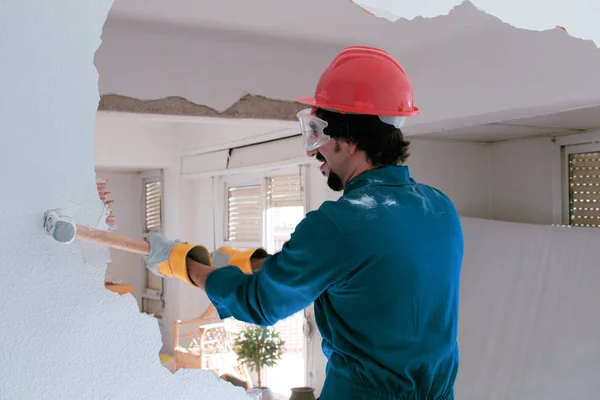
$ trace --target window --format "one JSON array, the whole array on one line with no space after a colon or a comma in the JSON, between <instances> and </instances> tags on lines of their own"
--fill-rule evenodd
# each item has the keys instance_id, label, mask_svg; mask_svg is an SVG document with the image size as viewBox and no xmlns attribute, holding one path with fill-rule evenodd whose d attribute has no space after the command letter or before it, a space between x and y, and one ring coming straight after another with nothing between
<instances>
[{"instance_id":1,"label":"window","mask_svg":"<svg viewBox=\"0 0 600 400\"><path fill-rule=\"evenodd\" d=\"M262 189L260 185L252 186L236 186L228 187L227 194L227 242L261 243L262 235L262 204L261 195Z\"/></svg>"},{"instance_id":2,"label":"window","mask_svg":"<svg viewBox=\"0 0 600 400\"><path fill-rule=\"evenodd\" d=\"M295 168L290 170L266 173L267 176L248 176L246 180L235 177L225 184L227 208L224 213L225 219L223 235L224 244L241 248L248 248L262 246L271 254L278 252L289 239L292 232L305 215L305 192L301 170ZM304 312L302 311L277 323L274 327L281 335L285 343L286 352L276 366L265 370L263 381L274 393L289 397L291 387L306 386L306 358L305 337L303 332ZM239 330L241 324L234 321L229 324Z\"/></svg>"},{"instance_id":3,"label":"window","mask_svg":"<svg viewBox=\"0 0 600 400\"><path fill-rule=\"evenodd\" d=\"M572 153L567 154L568 160L569 207L569 225L580 227L600 227L600 151L594 152Z\"/></svg>"},{"instance_id":4,"label":"window","mask_svg":"<svg viewBox=\"0 0 600 400\"><path fill-rule=\"evenodd\" d=\"M161 233L163 226L163 211L162 207L163 201L163 194L162 175L160 172L143 178L144 220L144 236L151 232L156 232ZM163 289L163 279L155 275L144 269L145 277L145 284L144 291L142 295L142 312L153 315L161 320L164 312Z\"/></svg>"}]
</instances>

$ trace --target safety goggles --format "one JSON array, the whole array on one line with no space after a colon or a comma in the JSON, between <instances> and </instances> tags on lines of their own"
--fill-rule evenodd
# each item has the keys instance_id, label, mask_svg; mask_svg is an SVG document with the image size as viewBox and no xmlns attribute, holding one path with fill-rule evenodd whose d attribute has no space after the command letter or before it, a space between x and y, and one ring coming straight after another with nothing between
<instances>
[{"instance_id":1,"label":"safety goggles","mask_svg":"<svg viewBox=\"0 0 600 400\"><path fill-rule=\"evenodd\" d=\"M330 136L324 133L325 128L328 126L328 123L322 119L314 115L311 108L306 108L297 113L297 117L300 122L302 138L305 149L308 152L315 150L325 144L330 140ZM379 116L380 121L393 126L398 129L402 129L407 118L403 116Z\"/></svg>"},{"instance_id":2,"label":"safety goggles","mask_svg":"<svg viewBox=\"0 0 600 400\"><path fill-rule=\"evenodd\" d=\"M328 125L328 123L312 114L312 108L307 108L297 113L297 117L300 123L302 138L304 147L307 152L313 151L327 143L331 137L323 132Z\"/></svg>"}]
</instances>

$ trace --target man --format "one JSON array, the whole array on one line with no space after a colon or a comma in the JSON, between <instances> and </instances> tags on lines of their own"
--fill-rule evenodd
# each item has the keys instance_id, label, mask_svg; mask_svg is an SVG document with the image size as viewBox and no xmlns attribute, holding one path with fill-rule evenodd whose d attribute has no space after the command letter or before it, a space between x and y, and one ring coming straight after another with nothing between
<instances>
[{"instance_id":1,"label":"man","mask_svg":"<svg viewBox=\"0 0 600 400\"><path fill-rule=\"evenodd\" d=\"M321 169L331 189L344 192L339 201L326 202L302 220L280 252L267 258L258 274L246 275L236 267L210 268L210 261L197 255L198 246L178 250L178 245L158 236L151 237L152 253L147 266L155 270L167 260L174 275L204 290L222 318L232 316L239 320L262 325L271 325L314 303L316 323L323 338L322 347L328 361L325 383L321 393L321 400L355 399L454 400L453 388L459 365L457 337L459 286L463 252L463 235L457 211L449 198L437 189L416 182L403 164L408 156L408 144L400 130L406 117L419 114L414 106L412 86L401 65L387 53L378 49L358 46L344 49L321 76L314 97L298 100L312 107L298 113L305 150L322 162Z\"/></svg>"}]
</instances>

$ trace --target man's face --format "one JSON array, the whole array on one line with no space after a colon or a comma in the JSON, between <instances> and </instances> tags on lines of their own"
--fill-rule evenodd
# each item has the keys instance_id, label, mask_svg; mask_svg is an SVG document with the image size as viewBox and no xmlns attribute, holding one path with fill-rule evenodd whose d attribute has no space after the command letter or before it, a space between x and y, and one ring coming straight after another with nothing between
<instances>
[{"instance_id":1,"label":"man's face","mask_svg":"<svg viewBox=\"0 0 600 400\"><path fill-rule=\"evenodd\" d=\"M344 187L344 183L343 179L349 160L348 147L345 142L331 138L324 144L314 150L307 152L307 155L311 157L314 156L321 162L320 170L323 175L327 177L327 184L330 189L337 192L342 191ZM313 108L312 112L315 114L317 109Z\"/></svg>"}]
</instances>

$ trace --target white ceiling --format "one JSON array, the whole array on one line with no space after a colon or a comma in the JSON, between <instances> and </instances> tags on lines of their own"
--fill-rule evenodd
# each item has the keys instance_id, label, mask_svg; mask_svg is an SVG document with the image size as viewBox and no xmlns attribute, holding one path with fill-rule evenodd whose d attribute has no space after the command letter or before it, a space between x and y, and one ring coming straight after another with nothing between
<instances>
[{"instance_id":1,"label":"white ceiling","mask_svg":"<svg viewBox=\"0 0 600 400\"><path fill-rule=\"evenodd\" d=\"M596 106L543 115L487 123L467 126L444 130L428 130L417 126L413 128L407 127L406 132L408 136L414 136L425 135L429 138L476 141L483 142L493 142L521 138L539 136L579 133L584 131L600 129L600 106Z\"/></svg>"},{"instance_id":2,"label":"white ceiling","mask_svg":"<svg viewBox=\"0 0 600 400\"><path fill-rule=\"evenodd\" d=\"M177 137L177 149L179 154L197 154L211 152L285 138L299 134L299 125L294 121L201 117L101 112L97 113L97 135L102 136L124 126L129 133L142 132L147 136L153 132L150 127ZM406 135L412 138L425 137L429 139L438 139L483 142L493 142L530 137L564 135L579 133L586 131L600 130L600 106L596 106L548 114L465 126L448 129L429 130L426 126L407 126L404 130Z\"/></svg>"}]
</instances>

